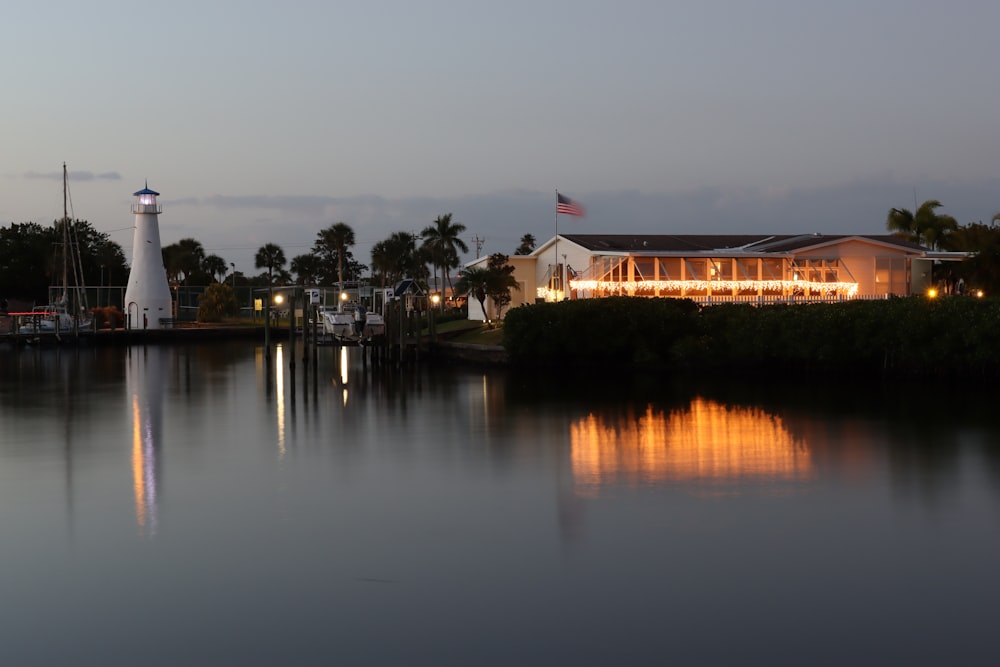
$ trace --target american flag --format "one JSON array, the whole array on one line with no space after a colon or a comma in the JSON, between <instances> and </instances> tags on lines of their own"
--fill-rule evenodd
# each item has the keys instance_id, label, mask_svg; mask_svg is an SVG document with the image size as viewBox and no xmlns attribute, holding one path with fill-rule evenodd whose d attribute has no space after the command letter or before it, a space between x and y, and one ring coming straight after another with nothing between
<instances>
[{"instance_id":1,"label":"american flag","mask_svg":"<svg viewBox=\"0 0 1000 667\"><path fill-rule=\"evenodd\" d=\"M580 204L561 194L557 193L557 206L556 213L574 216L583 217L585 214L585 208Z\"/></svg>"}]
</instances>

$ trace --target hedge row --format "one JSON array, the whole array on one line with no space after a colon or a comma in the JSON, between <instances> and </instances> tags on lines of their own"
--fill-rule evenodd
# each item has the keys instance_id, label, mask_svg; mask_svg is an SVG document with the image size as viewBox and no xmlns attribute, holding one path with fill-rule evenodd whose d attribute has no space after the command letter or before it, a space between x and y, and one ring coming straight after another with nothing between
<instances>
[{"instance_id":1,"label":"hedge row","mask_svg":"<svg viewBox=\"0 0 1000 667\"><path fill-rule=\"evenodd\" d=\"M931 300L920 297L824 304L758 306L733 304L701 308L689 300L616 297L524 306L510 310L504 322L504 343L513 364L550 365L651 367L691 370L795 371L920 376L989 377L1000 371L1000 301L962 297Z\"/></svg>"}]
</instances>

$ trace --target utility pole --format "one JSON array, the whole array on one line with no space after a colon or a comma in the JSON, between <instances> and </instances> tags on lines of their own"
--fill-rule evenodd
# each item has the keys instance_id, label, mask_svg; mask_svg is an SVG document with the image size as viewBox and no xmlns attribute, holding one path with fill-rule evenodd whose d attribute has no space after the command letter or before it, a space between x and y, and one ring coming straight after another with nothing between
<instances>
[{"instance_id":1,"label":"utility pole","mask_svg":"<svg viewBox=\"0 0 1000 667\"><path fill-rule=\"evenodd\" d=\"M481 250L484 243L486 239L480 239L477 234L473 239L473 242L476 248L476 260L480 257Z\"/></svg>"}]
</instances>

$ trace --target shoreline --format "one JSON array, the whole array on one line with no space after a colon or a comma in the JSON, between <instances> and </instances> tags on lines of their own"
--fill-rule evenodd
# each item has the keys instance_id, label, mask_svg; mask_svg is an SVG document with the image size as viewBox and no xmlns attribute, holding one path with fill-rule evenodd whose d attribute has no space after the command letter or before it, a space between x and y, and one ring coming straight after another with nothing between
<instances>
[{"instance_id":1,"label":"shoreline","mask_svg":"<svg viewBox=\"0 0 1000 667\"><path fill-rule=\"evenodd\" d=\"M169 343L184 343L235 340L265 340L264 326L195 325L160 329L131 330L121 329L79 332L76 336L71 332L59 333L22 334L0 330L0 343L13 347L32 346L124 346ZM428 337L424 337L419 344L419 355L454 362L493 366L506 366L510 362L504 346L442 341L431 343ZM288 329L284 328L270 331L272 343L288 341ZM325 340L320 346L338 345ZM296 334L297 343L302 341L301 331ZM408 348L417 346L411 339Z\"/></svg>"}]
</instances>

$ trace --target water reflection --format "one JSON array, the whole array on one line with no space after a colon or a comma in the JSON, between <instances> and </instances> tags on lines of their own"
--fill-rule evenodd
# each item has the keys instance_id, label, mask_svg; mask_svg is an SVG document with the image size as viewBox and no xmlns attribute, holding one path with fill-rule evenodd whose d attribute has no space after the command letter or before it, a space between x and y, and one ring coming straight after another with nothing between
<instances>
[{"instance_id":1,"label":"water reflection","mask_svg":"<svg viewBox=\"0 0 1000 667\"><path fill-rule=\"evenodd\" d=\"M687 408L665 412L650 405L640 415L627 414L619 418L592 413L570 425L572 471L578 492L595 493L603 486L611 484L643 485L672 480L724 480L740 478L802 479L814 476L813 460L805 442L790 433L781 418L757 408L730 407L714 401L696 397Z\"/></svg>"},{"instance_id":2,"label":"water reflection","mask_svg":"<svg viewBox=\"0 0 1000 667\"><path fill-rule=\"evenodd\" d=\"M283 458L286 452L286 418L284 361L285 363L284 346L278 345L275 352L275 380L277 439L278 454L279 458Z\"/></svg>"},{"instance_id":3,"label":"water reflection","mask_svg":"<svg viewBox=\"0 0 1000 667\"><path fill-rule=\"evenodd\" d=\"M159 345L137 349L130 349L126 374L132 424L132 443L131 458L133 490L137 525L141 533L150 536L155 535L157 526L160 456L163 438L164 391L169 350Z\"/></svg>"},{"instance_id":4,"label":"water reflection","mask_svg":"<svg viewBox=\"0 0 1000 667\"><path fill-rule=\"evenodd\" d=\"M829 664L849 664L860 652L883 664L971 662L965 655L994 655L990 622L998 616L996 560L1000 511L1000 424L982 406L937 412L917 407L903 411L876 392L774 393L660 384L625 377L587 383L558 376L423 366L365 365L356 348L325 348L297 383L286 346L265 359L260 347L199 345L141 349L16 351L0 356L0 510L4 522L1 622L6 664L71 664L85 653L93 664L123 664L139 653L155 664L320 664L334 652L343 664L498 664L566 662L574 664L658 664L666 654L683 664L795 664L821 644ZM193 654L188 642L162 642L150 653L150 628L169 628L176 637L212 637ZM75 504L76 535L62 529L64 486Z\"/></svg>"},{"instance_id":5,"label":"water reflection","mask_svg":"<svg viewBox=\"0 0 1000 667\"><path fill-rule=\"evenodd\" d=\"M348 360L348 348L342 345L337 356L337 369L339 372L339 381L341 389L341 397L342 405L346 407L348 400L348 380L349 376L348 371L349 367Z\"/></svg>"}]
</instances>

